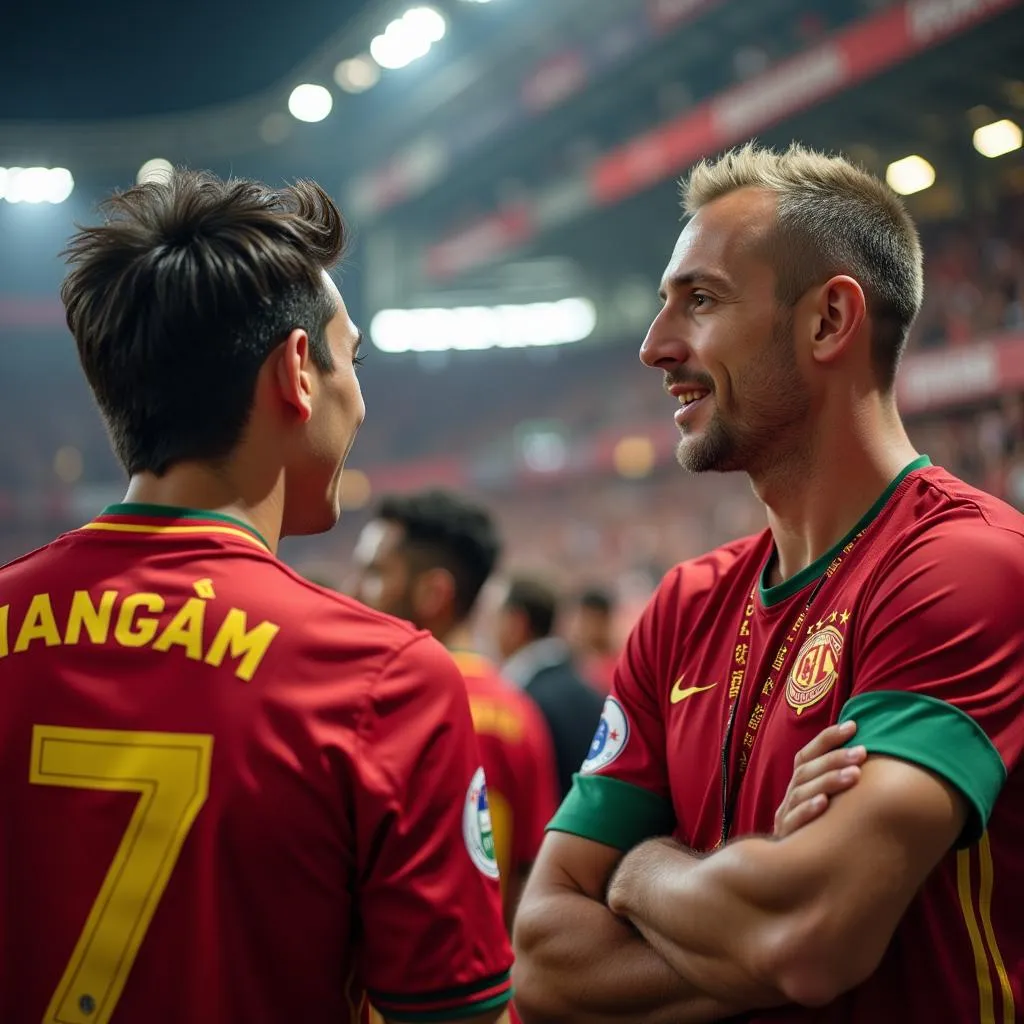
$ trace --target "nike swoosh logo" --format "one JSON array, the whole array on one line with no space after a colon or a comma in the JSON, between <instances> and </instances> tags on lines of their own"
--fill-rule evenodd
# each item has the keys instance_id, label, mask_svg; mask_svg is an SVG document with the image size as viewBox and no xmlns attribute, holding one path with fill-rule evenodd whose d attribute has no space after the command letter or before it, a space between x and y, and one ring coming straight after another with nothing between
<instances>
[{"instance_id":1,"label":"nike swoosh logo","mask_svg":"<svg viewBox=\"0 0 1024 1024\"><path fill-rule=\"evenodd\" d=\"M672 704L678 703L698 693L713 689L718 683L703 686L694 686L682 689L680 685L684 677L681 676L674 684L670 693L670 700Z\"/></svg>"}]
</instances>

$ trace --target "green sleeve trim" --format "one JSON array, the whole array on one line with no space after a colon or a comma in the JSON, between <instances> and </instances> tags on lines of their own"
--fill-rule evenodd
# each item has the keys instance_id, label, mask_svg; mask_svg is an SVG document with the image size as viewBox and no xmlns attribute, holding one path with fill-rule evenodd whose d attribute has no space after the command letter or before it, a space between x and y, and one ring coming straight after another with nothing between
<instances>
[{"instance_id":1,"label":"green sleeve trim","mask_svg":"<svg viewBox=\"0 0 1024 1024\"><path fill-rule=\"evenodd\" d=\"M478 1015L503 1006L509 1003L514 993L511 987L501 994L485 1000L435 1011L421 1011L417 1012L389 1009L383 1014L388 1021L416 1024L461 1019Z\"/></svg>"},{"instance_id":2,"label":"green sleeve trim","mask_svg":"<svg viewBox=\"0 0 1024 1024\"><path fill-rule=\"evenodd\" d=\"M422 1007L427 1004L437 1004L458 1001L480 996L490 996L495 988L510 985L510 970L506 969L493 975L455 986L434 990L429 993L411 994L394 994L371 989L367 992L374 1005L390 1008L404 1005Z\"/></svg>"},{"instance_id":3,"label":"green sleeve trim","mask_svg":"<svg viewBox=\"0 0 1024 1024\"><path fill-rule=\"evenodd\" d=\"M547 830L566 832L626 851L648 838L671 834L675 824L675 816L669 801L643 788L612 778L596 775L575 774L572 788L548 826Z\"/></svg>"},{"instance_id":4,"label":"green sleeve trim","mask_svg":"<svg viewBox=\"0 0 1024 1024\"><path fill-rule=\"evenodd\" d=\"M958 845L966 846L976 841L984 831L996 800L1006 780L1007 772L1001 757L989 738L974 719L950 703L912 691L876 691L859 694L846 702L838 721L855 720L858 730L848 745L864 745L868 753L895 757L921 766L940 776L961 792L969 806L969 816Z\"/></svg>"}]
</instances>

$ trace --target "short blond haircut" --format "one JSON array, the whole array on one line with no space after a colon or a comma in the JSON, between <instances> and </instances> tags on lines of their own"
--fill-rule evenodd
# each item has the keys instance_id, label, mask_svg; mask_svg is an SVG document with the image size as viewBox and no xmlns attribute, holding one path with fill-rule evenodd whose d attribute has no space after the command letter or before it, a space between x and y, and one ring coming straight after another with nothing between
<instances>
[{"instance_id":1,"label":"short blond haircut","mask_svg":"<svg viewBox=\"0 0 1024 1024\"><path fill-rule=\"evenodd\" d=\"M880 383L885 390L891 389L908 334L921 305L923 293L922 253L916 227L900 199L882 181L842 157L818 152L795 143L782 153L749 142L712 161L705 160L694 167L683 184L683 207L687 215L725 195L746 187L766 190L777 195L776 219L767 240L770 260L777 274L777 299L791 305L810 288L837 274L851 275L862 287L873 326L872 355Z\"/></svg>"}]
</instances>

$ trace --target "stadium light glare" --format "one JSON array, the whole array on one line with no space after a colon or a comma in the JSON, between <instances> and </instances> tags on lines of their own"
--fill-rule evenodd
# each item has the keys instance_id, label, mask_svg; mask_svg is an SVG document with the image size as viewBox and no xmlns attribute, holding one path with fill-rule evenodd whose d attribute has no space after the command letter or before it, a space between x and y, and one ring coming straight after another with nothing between
<instances>
[{"instance_id":1,"label":"stadium light glare","mask_svg":"<svg viewBox=\"0 0 1024 1024\"><path fill-rule=\"evenodd\" d=\"M390 353L537 347L575 343L592 335L596 325L596 308L587 298L567 298L560 301L490 307L395 309L383 310L374 316L370 325L370 336L376 348Z\"/></svg>"},{"instance_id":2,"label":"stadium light glare","mask_svg":"<svg viewBox=\"0 0 1024 1024\"><path fill-rule=\"evenodd\" d=\"M373 38L370 44L370 54L379 66L388 70L397 70L426 55L432 45L444 37L447 27L444 17L436 10L430 7L420 6L408 9L400 18L392 20L381 34Z\"/></svg>"},{"instance_id":3,"label":"stadium light glare","mask_svg":"<svg viewBox=\"0 0 1024 1024\"><path fill-rule=\"evenodd\" d=\"M1003 119L979 127L973 134L973 145L980 154L988 158L994 158L1022 148L1022 131L1019 125L1008 119Z\"/></svg>"},{"instance_id":4,"label":"stadium light glare","mask_svg":"<svg viewBox=\"0 0 1024 1024\"><path fill-rule=\"evenodd\" d=\"M295 87L289 96L288 105L289 112L298 120L309 123L315 123L324 120L330 113L333 106L333 98L329 90L321 85L305 83Z\"/></svg>"},{"instance_id":5,"label":"stadium light glare","mask_svg":"<svg viewBox=\"0 0 1024 1024\"><path fill-rule=\"evenodd\" d=\"M910 195L925 190L933 185L936 177L935 170L929 162L919 155L911 155L889 164L886 171L886 181L893 190L901 195Z\"/></svg>"},{"instance_id":6,"label":"stadium light glare","mask_svg":"<svg viewBox=\"0 0 1024 1024\"><path fill-rule=\"evenodd\" d=\"M432 44L441 40L445 36L447 29L445 19L438 11L430 7L421 6L409 9L402 17L401 21L404 25L407 33L423 37Z\"/></svg>"},{"instance_id":7,"label":"stadium light glare","mask_svg":"<svg viewBox=\"0 0 1024 1024\"><path fill-rule=\"evenodd\" d=\"M651 439L645 435L623 437L617 442L613 450L613 461L616 471L619 475L628 479L640 479L650 474L654 468L656 461L656 449Z\"/></svg>"},{"instance_id":8,"label":"stadium light glare","mask_svg":"<svg viewBox=\"0 0 1024 1024\"><path fill-rule=\"evenodd\" d=\"M74 180L70 171L66 168L58 167L49 169L49 178L46 199L49 203L56 205L64 202L69 198L74 188Z\"/></svg>"},{"instance_id":9,"label":"stadium light glare","mask_svg":"<svg viewBox=\"0 0 1024 1024\"><path fill-rule=\"evenodd\" d=\"M372 488L370 479L365 472L357 469L346 468L341 479L340 497L341 509L348 511L354 511L365 507L369 502L372 496Z\"/></svg>"},{"instance_id":10,"label":"stadium light glare","mask_svg":"<svg viewBox=\"0 0 1024 1024\"><path fill-rule=\"evenodd\" d=\"M173 165L167 160L159 157L148 160L138 169L136 180L137 184L154 183L167 183L173 174Z\"/></svg>"},{"instance_id":11,"label":"stadium light glare","mask_svg":"<svg viewBox=\"0 0 1024 1024\"><path fill-rule=\"evenodd\" d=\"M70 171L64 168L29 167L31 168L11 167L0 170L0 197L4 198L10 203L22 203L35 204L48 203L56 205L64 202L73 191L74 181Z\"/></svg>"},{"instance_id":12,"label":"stadium light glare","mask_svg":"<svg viewBox=\"0 0 1024 1024\"><path fill-rule=\"evenodd\" d=\"M334 79L336 83L343 91L353 94L361 93L375 86L380 78L380 66L368 55L361 55L356 57L344 60L337 64L334 71Z\"/></svg>"}]
</instances>

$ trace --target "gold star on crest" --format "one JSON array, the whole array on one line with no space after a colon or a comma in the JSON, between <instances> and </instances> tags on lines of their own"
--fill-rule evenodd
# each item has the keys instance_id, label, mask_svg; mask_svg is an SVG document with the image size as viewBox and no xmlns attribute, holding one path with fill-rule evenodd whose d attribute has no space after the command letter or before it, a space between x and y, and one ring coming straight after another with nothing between
<instances>
[{"instance_id":1,"label":"gold star on crest","mask_svg":"<svg viewBox=\"0 0 1024 1024\"><path fill-rule=\"evenodd\" d=\"M829 623L835 623L837 619L838 615L838 611L833 611L829 617Z\"/></svg>"},{"instance_id":2,"label":"gold star on crest","mask_svg":"<svg viewBox=\"0 0 1024 1024\"><path fill-rule=\"evenodd\" d=\"M212 579L206 578L194 582L194 589L197 596L205 600L215 599L215 593Z\"/></svg>"},{"instance_id":3,"label":"gold star on crest","mask_svg":"<svg viewBox=\"0 0 1024 1024\"><path fill-rule=\"evenodd\" d=\"M844 610L840 617L840 621L842 625L846 625L851 617L849 610Z\"/></svg>"}]
</instances>

